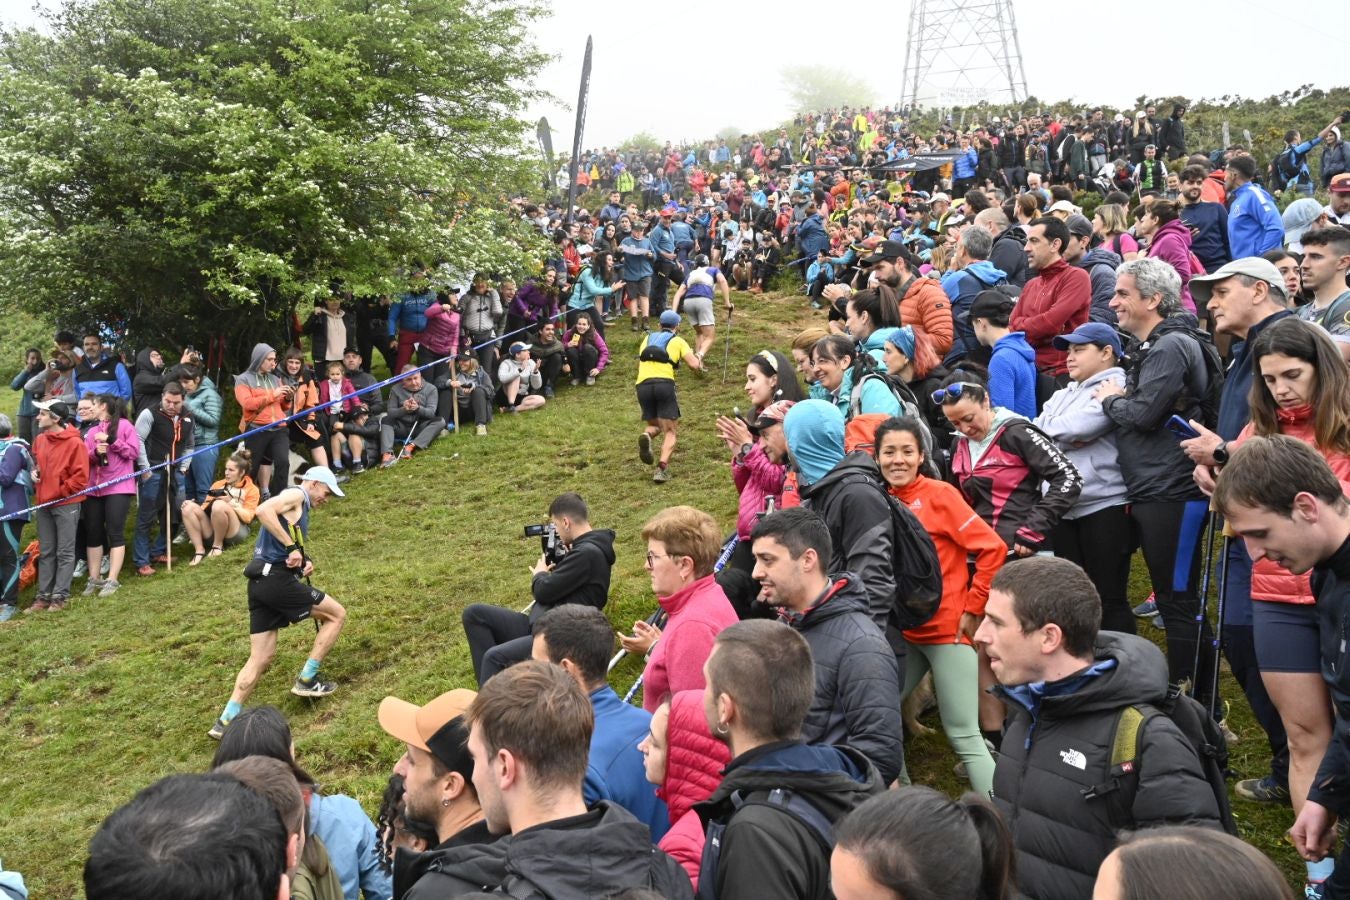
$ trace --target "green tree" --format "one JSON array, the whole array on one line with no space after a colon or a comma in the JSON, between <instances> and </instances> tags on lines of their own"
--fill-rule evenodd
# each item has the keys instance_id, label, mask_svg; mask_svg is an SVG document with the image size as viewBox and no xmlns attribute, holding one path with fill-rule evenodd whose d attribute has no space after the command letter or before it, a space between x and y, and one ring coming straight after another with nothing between
<instances>
[{"instance_id":1,"label":"green tree","mask_svg":"<svg viewBox=\"0 0 1350 900\"><path fill-rule=\"evenodd\" d=\"M791 99L793 109L803 111L820 111L846 106L869 106L874 102L875 92L864 80L841 72L829 66L800 64L786 67L782 70L783 85Z\"/></svg>"},{"instance_id":2,"label":"green tree","mask_svg":"<svg viewBox=\"0 0 1350 900\"><path fill-rule=\"evenodd\" d=\"M502 200L537 180L520 115L533 93L527 86L543 62L526 29L543 11L530 0L161 0L71 0L49 18L49 35L27 30L0 34L0 298L69 324L108 324L141 341L228 334L237 353L340 283L360 294L399 290L398 271L410 262L449 260L456 270L517 271L541 256L537 239Z\"/></svg>"}]
</instances>

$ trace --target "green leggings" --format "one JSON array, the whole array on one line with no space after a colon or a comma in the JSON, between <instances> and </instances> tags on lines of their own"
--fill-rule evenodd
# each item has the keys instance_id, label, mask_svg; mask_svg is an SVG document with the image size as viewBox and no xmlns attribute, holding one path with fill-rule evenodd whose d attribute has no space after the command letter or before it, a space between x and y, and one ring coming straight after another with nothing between
<instances>
[{"instance_id":1,"label":"green leggings","mask_svg":"<svg viewBox=\"0 0 1350 900\"><path fill-rule=\"evenodd\" d=\"M942 726L952 748L964 762L973 790L986 798L991 790L995 764L980 733L978 715L978 665L976 650L968 644L917 644L906 641L907 650L906 677L902 700L910 694L929 670L933 672L935 689ZM907 772L901 771L900 783L909 783Z\"/></svg>"}]
</instances>

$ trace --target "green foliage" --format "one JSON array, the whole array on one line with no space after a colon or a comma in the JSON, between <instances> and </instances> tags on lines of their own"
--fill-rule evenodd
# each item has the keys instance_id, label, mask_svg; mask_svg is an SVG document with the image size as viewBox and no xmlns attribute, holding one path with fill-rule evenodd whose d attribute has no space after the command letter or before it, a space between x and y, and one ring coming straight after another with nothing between
<instances>
[{"instance_id":1,"label":"green foliage","mask_svg":"<svg viewBox=\"0 0 1350 900\"><path fill-rule=\"evenodd\" d=\"M800 64L783 68L781 72L784 88L791 99L794 108L800 110L820 110L871 105L876 94L864 79L846 74L831 66L812 64Z\"/></svg>"},{"instance_id":2,"label":"green foliage","mask_svg":"<svg viewBox=\"0 0 1350 900\"><path fill-rule=\"evenodd\" d=\"M51 18L51 35L11 31L0 39L0 296L64 319L75 306L84 322L110 324L149 340L227 332L245 346L295 308L327 293L336 278L358 294L390 291L399 266L413 261L475 257L503 272L521 269L540 252L526 227L512 220L499 198L537 180L519 149L528 126L518 118L534 91L524 88L545 59L530 43L526 27L543 12L532 0L432 0L417 4L339 0L171 0L147 5L134 0L72 0ZM184 336L184 321L201 331Z\"/></svg>"},{"instance_id":3,"label":"green foliage","mask_svg":"<svg viewBox=\"0 0 1350 900\"><path fill-rule=\"evenodd\" d=\"M664 149L664 142L647 132L639 132L621 143L620 146L636 151L644 152Z\"/></svg>"}]
</instances>

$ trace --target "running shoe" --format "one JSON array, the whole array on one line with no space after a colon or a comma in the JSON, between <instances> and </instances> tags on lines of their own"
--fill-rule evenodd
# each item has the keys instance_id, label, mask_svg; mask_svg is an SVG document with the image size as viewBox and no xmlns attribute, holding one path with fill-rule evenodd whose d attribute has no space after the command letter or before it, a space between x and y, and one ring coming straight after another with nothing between
<instances>
[{"instance_id":1,"label":"running shoe","mask_svg":"<svg viewBox=\"0 0 1350 900\"><path fill-rule=\"evenodd\" d=\"M1259 779L1247 779L1236 782L1234 792L1239 798L1252 802L1286 805L1291 804L1289 788L1279 785L1274 776L1269 774Z\"/></svg>"},{"instance_id":2,"label":"running shoe","mask_svg":"<svg viewBox=\"0 0 1350 900\"><path fill-rule=\"evenodd\" d=\"M120 587L120 581L113 579L108 579L103 585L98 595L101 598L111 597Z\"/></svg>"},{"instance_id":3,"label":"running shoe","mask_svg":"<svg viewBox=\"0 0 1350 900\"><path fill-rule=\"evenodd\" d=\"M298 696L315 698L324 697L334 692L336 685L331 682L322 681L317 678L307 682L301 679L297 678L291 689L291 693Z\"/></svg>"},{"instance_id":4,"label":"running shoe","mask_svg":"<svg viewBox=\"0 0 1350 900\"><path fill-rule=\"evenodd\" d=\"M223 737L224 732L229 724L222 719L217 719L215 723L208 732L208 737L216 741L220 741Z\"/></svg>"},{"instance_id":5,"label":"running shoe","mask_svg":"<svg viewBox=\"0 0 1350 900\"><path fill-rule=\"evenodd\" d=\"M652 437L648 432L644 431L639 435L638 444L639 458L645 464L650 465L654 463L655 459L652 450Z\"/></svg>"},{"instance_id":6,"label":"running shoe","mask_svg":"<svg viewBox=\"0 0 1350 900\"><path fill-rule=\"evenodd\" d=\"M97 594L102 588L106 582L104 580L90 577L82 593L83 596L91 596Z\"/></svg>"},{"instance_id":7,"label":"running shoe","mask_svg":"<svg viewBox=\"0 0 1350 900\"><path fill-rule=\"evenodd\" d=\"M670 470L666 467L658 467L653 475L652 482L659 483L667 483L671 478Z\"/></svg>"},{"instance_id":8,"label":"running shoe","mask_svg":"<svg viewBox=\"0 0 1350 900\"><path fill-rule=\"evenodd\" d=\"M1147 618L1157 614L1158 610L1154 593L1150 593L1149 597L1143 602L1132 609L1133 613L1136 617L1143 618Z\"/></svg>"}]
</instances>

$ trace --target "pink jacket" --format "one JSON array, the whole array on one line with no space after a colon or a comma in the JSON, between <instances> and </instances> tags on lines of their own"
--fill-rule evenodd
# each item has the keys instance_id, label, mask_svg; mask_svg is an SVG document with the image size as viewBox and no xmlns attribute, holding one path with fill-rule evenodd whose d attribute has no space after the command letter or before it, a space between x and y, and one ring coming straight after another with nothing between
<instances>
[{"instance_id":1,"label":"pink jacket","mask_svg":"<svg viewBox=\"0 0 1350 900\"><path fill-rule=\"evenodd\" d=\"M703 708L701 690L677 692L672 698L667 735L668 754L666 776L657 793L667 804L673 826L659 842L660 848L675 858L688 873L696 891L704 840L704 826L692 806L708 798L720 783L722 770L731 759L727 745L713 737L708 728Z\"/></svg>"},{"instance_id":2,"label":"pink jacket","mask_svg":"<svg viewBox=\"0 0 1350 900\"><path fill-rule=\"evenodd\" d=\"M668 614L668 621L660 638L654 646L644 672L644 709L655 711L665 694L686 690L702 690L705 684L702 670L718 633L739 619L713 575L709 574L668 597L658 598L660 605Z\"/></svg>"},{"instance_id":3,"label":"pink jacket","mask_svg":"<svg viewBox=\"0 0 1350 900\"><path fill-rule=\"evenodd\" d=\"M320 382L318 388L319 404L328 404L340 397L348 398L342 401L342 409L346 412L350 412L363 403L363 398L351 396L356 389L350 379L345 376L342 379L337 396L332 394L331 382L326 379Z\"/></svg>"},{"instance_id":4,"label":"pink jacket","mask_svg":"<svg viewBox=\"0 0 1350 900\"><path fill-rule=\"evenodd\" d=\"M773 496L776 504L780 501L787 466L772 463L765 454L760 444L756 442L742 462L733 460L732 467L733 480L740 494L737 522L737 533L742 541L747 541L757 521L757 514L763 511L766 497Z\"/></svg>"},{"instance_id":5,"label":"pink jacket","mask_svg":"<svg viewBox=\"0 0 1350 900\"><path fill-rule=\"evenodd\" d=\"M1161 259L1173 267L1179 274L1182 282L1180 295L1182 304L1188 311L1194 313L1196 308L1189 289L1189 282L1193 274L1191 259L1191 234L1183 221L1177 219L1166 223L1159 227L1152 237L1147 253L1148 257Z\"/></svg>"},{"instance_id":6,"label":"pink jacket","mask_svg":"<svg viewBox=\"0 0 1350 900\"><path fill-rule=\"evenodd\" d=\"M1315 603L1308 574L1296 575L1265 558L1254 563L1251 580L1251 597L1256 600L1306 605ZM1327 461L1346 492L1350 494L1350 456L1338 453L1327 453L1316 447L1312 407L1304 406L1289 410L1277 409L1279 433L1296 438L1314 447ZM1254 434L1254 424L1249 423L1232 443L1230 452Z\"/></svg>"},{"instance_id":7,"label":"pink jacket","mask_svg":"<svg viewBox=\"0 0 1350 900\"><path fill-rule=\"evenodd\" d=\"M95 485L130 474L135 470L141 442L132 422L122 417L118 422L117 432L108 445L108 466L99 466L96 452L96 435L103 433L107 423L97 423L84 435L84 442L88 452L89 464L89 485ZM97 497L137 493L138 479L126 478L115 484L92 491L89 495Z\"/></svg>"},{"instance_id":8,"label":"pink jacket","mask_svg":"<svg viewBox=\"0 0 1350 900\"><path fill-rule=\"evenodd\" d=\"M461 338L461 315L458 310L437 302L427 307L426 312L427 324L421 339L423 344L430 350L442 356L447 356L458 352Z\"/></svg>"}]
</instances>

